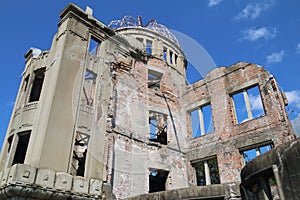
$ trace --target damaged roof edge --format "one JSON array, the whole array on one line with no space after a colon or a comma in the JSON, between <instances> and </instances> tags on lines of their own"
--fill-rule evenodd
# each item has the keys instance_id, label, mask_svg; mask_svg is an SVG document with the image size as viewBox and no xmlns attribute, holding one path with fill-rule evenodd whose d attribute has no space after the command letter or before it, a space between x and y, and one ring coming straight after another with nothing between
<instances>
[{"instance_id":1,"label":"damaged roof edge","mask_svg":"<svg viewBox=\"0 0 300 200\"><path fill-rule=\"evenodd\" d=\"M72 3L70 3L64 10L63 9L59 15L62 20L68 13L72 12L74 13L86 21L92 23L90 24L98 27L102 29L104 29L110 34L115 35L115 32L103 23L100 21L94 18L93 16L76 5ZM91 9L90 7L87 8Z\"/></svg>"}]
</instances>

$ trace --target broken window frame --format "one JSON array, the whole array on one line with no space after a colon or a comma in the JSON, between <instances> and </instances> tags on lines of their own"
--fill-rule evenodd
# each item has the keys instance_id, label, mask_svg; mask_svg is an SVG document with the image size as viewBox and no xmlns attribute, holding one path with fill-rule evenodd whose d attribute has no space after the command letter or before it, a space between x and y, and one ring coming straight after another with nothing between
<instances>
[{"instance_id":1,"label":"broken window frame","mask_svg":"<svg viewBox=\"0 0 300 200\"><path fill-rule=\"evenodd\" d=\"M196 181L196 185L199 186L209 185L216 184L220 184L220 176L218 164L218 160L216 156L211 156L213 157L206 158L199 161L193 162L192 165L194 169L195 173ZM199 178L198 174L199 172L200 176ZM196 169L199 168L201 169Z\"/></svg>"},{"instance_id":2,"label":"broken window frame","mask_svg":"<svg viewBox=\"0 0 300 200\"><path fill-rule=\"evenodd\" d=\"M267 152L274 148L274 146L273 142L269 141L267 142L258 144L250 146L251 147L246 147L242 148L239 150L241 155L243 156L243 161L245 166L248 162L249 162L254 159L258 156ZM250 154L252 150L252 154L250 158L248 155L246 154ZM266 148L266 150L262 149L265 148ZM249 152L249 153L245 154L247 153L245 152Z\"/></svg>"},{"instance_id":3,"label":"broken window frame","mask_svg":"<svg viewBox=\"0 0 300 200\"><path fill-rule=\"evenodd\" d=\"M161 144L166 145L168 144L168 137L167 128L168 130L167 115L153 111L149 111L149 140L153 142L157 142ZM152 132L156 131L155 132L155 133Z\"/></svg>"},{"instance_id":4,"label":"broken window frame","mask_svg":"<svg viewBox=\"0 0 300 200\"><path fill-rule=\"evenodd\" d=\"M169 175L169 171L163 170L153 169L149 169L149 193L159 192L162 191L166 191L168 177ZM161 180L159 180L159 178L163 179ZM159 176L160 176L162 177L158 177ZM158 180L156 180L157 178Z\"/></svg>"},{"instance_id":5,"label":"broken window frame","mask_svg":"<svg viewBox=\"0 0 300 200\"><path fill-rule=\"evenodd\" d=\"M28 103L32 102L39 101L42 90L45 77L46 68L44 67L39 69L38 69L34 71L34 79L32 83L31 89L28 101Z\"/></svg>"},{"instance_id":6,"label":"broken window frame","mask_svg":"<svg viewBox=\"0 0 300 200\"><path fill-rule=\"evenodd\" d=\"M77 131L73 147L73 154L71 164L70 174L75 176L79 176L84 177L86 169L86 163L88 150L88 146L90 138L90 135Z\"/></svg>"},{"instance_id":7,"label":"broken window frame","mask_svg":"<svg viewBox=\"0 0 300 200\"><path fill-rule=\"evenodd\" d=\"M14 155L12 161L12 165L17 164L24 164L27 153L28 148L30 140L31 132L31 130L27 131L24 131L16 134L17 137L15 141L17 143L15 149Z\"/></svg>"},{"instance_id":8,"label":"broken window frame","mask_svg":"<svg viewBox=\"0 0 300 200\"><path fill-rule=\"evenodd\" d=\"M160 88L160 86L163 74L159 72L154 70L148 69L147 80L148 89L149 88Z\"/></svg>"},{"instance_id":9,"label":"broken window frame","mask_svg":"<svg viewBox=\"0 0 300 200\"><path fill-rule=\"evenodd\" d=\"M255 119L259 118L265 115L266 111L265 110L263 101L259 85L257 84L250 86L236 92L235 92L230 95L232 100L233 108L233 110L235 118L234 117L235 124L239 124ZM252 104L250 100L250 98L249 91L257 89L257 95L259 95L260 96L256 98L259 98L261 105L260 112L261 110L262 114L255 116L253 114L255 109L251 108ZM241 104L243 104L246 109L246 114L247 118L245 119L240 120L240 118L244 113L241 112L243 111L238 111L239 106L237 106ZM238 99L238 95L243 95L243 99L241 100L244 102L240 102Z\"/></svg>"},{"instance_id":10,"label":"broken window frame","mask_svg":"<svg viewBox=\"0 0 300 200\"><path fill-rule=\"evenodd\" d=\"M209 103L204 104L190 111L189 112L191 123L191 132L192 138L196 138L209 134L213 133L215 128L214 127L213 116L212 109L210 101ZM206 121L208 120L209 117L209 126L206 125ZM209 108L209 114L208 111L204 112L204 109L206 109ZM193 117L194 113L198 115L195 118ZM195 130L193 127L197 127L196 132L193 130ZM195 125L194 123L196 123L196 126ZM206 115L210 114L209 115L209 116ZM199 120L199 121L197 120L198 118Z\"/></svg>"}]
</instances>

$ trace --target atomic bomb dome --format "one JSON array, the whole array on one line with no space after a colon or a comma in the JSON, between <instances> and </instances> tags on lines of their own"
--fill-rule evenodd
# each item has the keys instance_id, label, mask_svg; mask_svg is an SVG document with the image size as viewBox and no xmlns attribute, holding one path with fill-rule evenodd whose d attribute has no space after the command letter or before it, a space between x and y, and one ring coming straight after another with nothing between
<instances>
[{"instance_id":1,"label":"atomic bomb dome","mask_svg":"<svg viewBox=\"0 0 300 200\"><path fill-rule=\"evenodd\" d=\"M176 37L165 25L160 24L159 25L155 19L150 20L146 25L143 25L141 16L138 16L138 19L134 18L133 16L127 15L128 16L124 16L121 20L115 20L111 21L108 25L108 27L114 30L120 30L118 29L128 28L141 27L152 30L168 38L174 42L175 44L179 46L179 43Z\"/></svg>"}]
</instances>

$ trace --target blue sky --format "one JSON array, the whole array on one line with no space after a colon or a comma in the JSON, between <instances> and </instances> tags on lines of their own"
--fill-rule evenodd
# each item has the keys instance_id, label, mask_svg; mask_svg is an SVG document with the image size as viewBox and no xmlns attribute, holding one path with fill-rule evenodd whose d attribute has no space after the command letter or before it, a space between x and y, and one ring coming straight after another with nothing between
<instances>
[{"instance_id":1,"label":"blue sky","mask_svg":"<svg viewBox=\"0 0 300 200\"><path fill-rule=\"evenodd\" d=\"M107 1L85 0L72 2L84 9L88 4L94 11L93 16L106 24L112 20L121 18L126 15L142 16L144 24L154 18L171 29L191 37L203 47L217 66L228 66L239 61L252 62L263 66L275 76L282 89L286 92L290 102L288 109L289 116L293 119L299 114L300 106L299 62L300 58L300 0L285 1L281 0L254 0L250 1L240 0L226 0L163 1L159 0L145 1L113 0ZM0 141L1 145L5 134L19 85L21 80L20 76L24 67L24 54L31 46L46 50L50 48L53 35L56 33L59 14L69 2L64 0L56 1L39 1L35 0L21 1L0 1L1 10L0 15L1 30L0 47L2 76L0 80Z\"/></svg>"}]
</instances>

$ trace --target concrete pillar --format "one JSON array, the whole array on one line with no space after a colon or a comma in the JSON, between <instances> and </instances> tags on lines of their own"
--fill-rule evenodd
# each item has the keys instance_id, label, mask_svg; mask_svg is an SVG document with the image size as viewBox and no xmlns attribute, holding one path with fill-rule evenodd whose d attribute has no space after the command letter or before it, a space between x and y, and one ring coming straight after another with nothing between
<instances>
[{"instance_id":1,"label":"concrete pillar","mask_svg":"<svg viewBox=\"0 0 300 200\"><path fill-rule=\"evenodd\" d=\"M167 49L167 53L166 60L167 58L167 63L170 64L170 53L169 49Z\"/></svg>"},{"instance_id":2,"label":"concrete pillar","mask_svg":"<svg viewBox=\"0 0 300 200\"><path fill-rule=\"evenodd\" d=\"M244 99L246 107L248 118L249 120L253 119L253 117L250 104L249 98L247 92L247 90L243 90Z\"/></svg>"},{"instance_id":3,"label":"concrete pillar","mask_svg":"<svg viewBox=\"0 0 300 200\"><path fill-rule=\"evenodd\" d=\"M210 172L209 168L208 163L207 161L204 161L205 178L206 184L207 185L211 185Z\"/></svg>"},{"instance_id":4,"label":"concrete pillar","mask_svg":"<svg viewBox=\"0 0 300 200\"><path fill-rule=\"evenodd\" d=\"M199 108L198 111L199 116L200 128L200 133L201 137L203 135L205 135L205 129L204 124L203 113L201 108Z\"/></svg>"}]
</instances>

